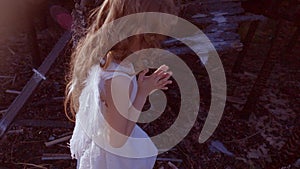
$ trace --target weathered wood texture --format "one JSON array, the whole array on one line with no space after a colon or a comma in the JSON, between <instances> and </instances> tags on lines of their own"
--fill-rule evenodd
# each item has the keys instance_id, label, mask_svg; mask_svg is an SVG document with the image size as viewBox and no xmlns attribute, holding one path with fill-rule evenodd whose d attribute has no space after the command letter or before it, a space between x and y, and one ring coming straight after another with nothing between
<instances>
[{"instance_id":1,"label":"weathered wood texture","mask_svg":"<svg viewBox=\"0 0 300 169\"><path fill-rule=\"evenodd\" d=\"M268 54L261 69L257 79L247 99L247 101L240 116L243 118L248 119L251 113L255 110L256 104L259 99L259 97L266 86L269 77L277 60L279 59L279 55L281 54L280 50L277 49L283 49L284 43L285 33L287 33L288 32L283 32L282 27L284 23L285 22L281 21L277 24L277 29L275 35L275 36L272 40L270 49L269 50Z\"/></svg>"},{"instance_id":2,"label":"weathered wood texture","mask_svg":"<svg viewBox=\"0 0 300 169\"><path fill-rule=\"evenodd\" d=\"M48 71L56 59L69 41L71 37L71 33L69 32L65 32L63 36L61 37L52 50L46 58L38 70L39 74L41 75L34 74L23 89L21 93L13 102L9 107L7 111L3 116L0 122L0 137L2 137L5 132L16 116L28 99L44 77L43 77Z\"/></svg>"},{"instance_id":3,"label":"weathered wood texture","mask_svg":"<svg viewBox=\"0 0 300 169\"><path fill-rule=\"evenodd\" d=\"M74 127L74 123L70 122L63 121L47 120L19 120L15 122L14 121L13 125L18 126L22 126L39 127L56 128L72 128Z\"/></svg>"},{"instance_id":4,"label":"weathered wood texture","mask_svg":"<svg viewBox=\"0 0 300 169\"><path fill-rule=\"evenodd\" d=\"M264 0L260 3L258 3L262 1L255 0L244 2L243 7L248 11L253 12L258 14L262 14L275 19L279 20L276 29L275 37L272 40L270 49L258 76L258 77L249 95L246 103L240 115L243 118L248 119L250 115L255 109L256 105L263 90L266 86L268 79L272 72L274 66L276 62L280 59L279 56L281 55L286 56L285 53L289 53L292 49L299 35L299 28L297 30L292 38L288 44L286 50L281 50L284 49L284 44L286 37L285 35L289 35L290 30L285 30L284 25L288 22L292 22L299 27L299 23L299 19L293 18L296 16L300 17L300 1L294 0L288 1ZM254 24L250 30L249 34L256 33L251 31L258 26ZM238 62L235 66L236 71L241 63L238 59L239 64ZM247 51L247 47L244 52L241 52L245 55ZM254 5L259 4L259 7ZM266 5L260 5L264 3Z\"/></svg>"},{"instance_id":5,"label":"weathered wood texture","mask_svg":"<svg viewBox=\"0 0 300 169\"><path fill-rule=\"evenodd\" d=\"M185 6L184 10L190 14L181 13L183 17L202 29L202 30L210 40L218 52L221 53L231 51L241 51L243 46L243 45L240 41L240 37L238 33L238 27L241 22L256 21L263 20L266 18L260 15L246 14L244 10L241 6L241 2L237 0L215 0L211 1L206 0L198 2L192 3ZM180 55L191 54L192 52L189 48L185 46L180 42L173 39L169 39L163 43L164 47L168 49L175 54ZM195 11L194 13L190 11Z\"/></svg>"},{"instance_id":6,"label":"weathered wood texture","mask_svg":"<svg viewBox=\"0 0 300 169\"><path fill-rule=\"evenodd\" d=\"M30 47L32 60L33 67L38 68L41 63L40 52L37 37L36 29L34 25L34 13L31 11L27 11L27 26L28 32L27 30L28 38L28 42Z\"/></svg>"},{"instance_id":7,"label":"weathered wood texture","mask_svg":"<svg viewBox=\"0 0 300 169\"><path fill-rule=\"evenodd\" d=\"M59 143L66 141L69 141L71 139L72 135L70 135L57 139L47 142L45 142L45 146L48 147L52 146Z\"/></svg>"},{"instance_id":8,"label":"weathered wood texture","mask_svg":"<svg viewBox=\"0 0 300 169\"><path fill-rule=\"evenodd\" d=\"M266 16L266 17L279 20L285 20L293 23L299 26L300 26L300 19L299 21L300 13L300 1L298 0L287 0L283 1L275 0L247 0L242 3L243 8L247 11L253 13Z\"/></svg>"},{"instance_id":9,"label":"weathered wood texture","mask_svg":"<svg viewBox=\"0 0 300 169\"><path fill-rule=\"evenodd\" d=\"M281 56L280 60L281 58L281 63L285 63L292 62L294 61L292 60L296 58L290 58L289 56L294 49L295 51L295 47L297 43L298 38L299 40L300 32L300 26L298 26L296 31L294 32L290 41L284 51L282 52Z\"/></svg>"},{"instance_id":10,"label":"weathered wood texture","mask_svg":"<svg viewBox=\"0 0 300 169\"><path fill-rule=\"evenodd\" d=\"M249 29L244 42L244 46L243 50L242 50L237 58L237 59L233 67L233 73L238 73L240 70L240 68L244 59L244 58L247 53L254 36L256 31L259 24L259 21L254 21L252 22L251 23Z\"/></svg>"},{"instance_id":11,"label":"weathered wood texture","mask_svg":"<svg viewBox=\"0 0 300 169\"><path fill-rule=\"evenodd\" d=\"M207 35L214 45L219 52L224 52L230 50L241 50L242 45L240 42L240 38L237 32L238 27L240 22L252 21L259 20L263 20L264 16L248 14L246 15L244 10L241 6L241 0L203 0L198 2L193 2L186 4L181 13L182 17L183 17L201 28L203 32ZM87 27L89 26L88 19L91 10L95 8L101 4L104 0L77 0L75 7L72 14L74 19L74 23L72 29L73 33L73 47L75 47L80 39L85 35ZM164 44L168 49L170 46L170 50L176 54L180 55L189 54L193 52L188 48L177 42L173 41L175 43L165 42ZM190 11L195 11L194 13Z\"/></svg>"}]
</instances>

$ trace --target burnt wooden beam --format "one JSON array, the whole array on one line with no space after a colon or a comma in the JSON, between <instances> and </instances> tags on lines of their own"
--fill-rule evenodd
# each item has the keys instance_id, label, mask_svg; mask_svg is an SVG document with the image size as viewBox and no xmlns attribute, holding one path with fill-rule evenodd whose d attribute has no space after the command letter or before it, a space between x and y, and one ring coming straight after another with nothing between
<instances>
[{"instance_id":1,"label":"burnt wooden beam","mask_svg":"<svg viewBox=\"0 0 300 169\"><path fill-rule=\"evenodd\" d=\"M72 158L70 154L56 154L44 153L41 158L41 160L45 161L48 160L72 160Z\"/></svg>"},{"instance_id":2,"label":"burnt wooden beam","mask_svg":"<svg viewBox=\"0 0 300 169\"><path fill-rule=\"evenodd\" d=\"M28 18L27 24L28 28L27 36L28 34L28 41L30 48L32 60L33 67L38 68L42 61L41 60L40 56L40 52L37 38L36 29L34 25L34 23L33 19L34 15L29 12L28 13Z\"/></svg>"},{"instance_id":3,"label":"burnt wooden beam","mask_svg":"<svg viewBox=\"0 0 300 169\"><path fill-rule=\"evenodd\" d=\"M26 26L27 38L30 48L32 61L32 65L34 68L38 68L42 62L42 60L40 54L39 44L37 36L37 31L38 27L43 26L41 27L46 28L45 11L47 11L47 1L45 0L40 0L38 1L22 1L22 2L25 7ZM34 20L39 18L39 22L35 23ZM42 25L38 24L39 23L41 23L42 21ZM37 26L35 25L37 24L39 25Z\"/></svg>"},{"instance_id":4,"label":"burnt wooden beam","mask_svg":"<svg viewBox=\"0 0 300 169\"><path fill-rule=\"evenodd\" d=\"M229 51L236 51L240 50L240 46L241 44L235 40L225 40L221 41L212 41L212 43L217 52L221 53L225 53ZM173 53L177 55L182 55L194 54L193 50L186 46L177 46L173 47L168 47L164 49L168 50Z\"/></svg>"},{"instance_id":5,"label":"burnt wooden beam","mask_svg":"<svg viewBox=\"0 0 300 169\"><path fill-rule=\"evenodd\" d=\"M247 0L243 2L242 3L242 7L248 12L266 16L267 17L278 20L285 20L291 22L292 22L297 25L300 26L300 19L299 21L300 13L299 9L300 1L298 0L280 1L278 0ZM283 7L283 3L286 3L284 2L288 2L288 8L287 6L285 10Z\"/></svg>"},{"instance_id":6,"label":"burnt wooden beam","mask_svg":"<svg viewBox=\"0 0 300 169\"><path fill-rule=\"evenodd\" d=\"M48 147L55 145L62 142L69 141L71 139L72 135L67 135L69 136L65 136L61 138L56 139L51 141L45 142L45 146Z\"/></svg>"},{"instance_id":7,"label":"burnt wooden beam","mask_svg":"<svg viewBox=\"0 0 300 169\"><path fill-rule=\"evenodd\" d=\"M244 58L248 52L250 45L254 37L256 31L259 24L259 21L255 21L251 22L251 23L249 27L248 32L245 39L243 43L244 44L244 48L243 49L238 56L236 61L233 67L233 73L237 73L240 72L240 68L244 59Z\"/></svg>"},{"instance_id":8,"label":"burnt wooden beam","mask_svg":"<svg viewBox=\"0 0 300 169\"><path fill-rule=\"evenodd\" d=\"M74 127L74 123L66 121L47 120L33 120L29 119L27 120L19 120L13 123L13 125L18 126L36 127L40 127L55 128L61 128L72 129Z\"/></svg>"},{"instance_id":9,"label":"burnt wooden beam","mask_svg":"<svg viewBox=\"0 0 300 169\"><path fill-rule=\"evenodd\" d=\"M7 111L3 116L0 122L0 137L2 137L12 122L31 95L37 87L42 80L45 79L44 75L46 74L56 59L67 44L69 41L71 37L71 33L68 31L63 34L63 35L58 41L52 50L41 65L38 70L33 70L36 72L35 73L27 83L21 92L21 93L13 102L9 107Z\"/></svg>"},{"instance_id":10,"label":"burnt wooden beam","mask_svg":"<svg viewBox=\"0 0 300 169\"><path fill-rule=\"evenodd\" d=\"M281 57L281 61L282 63L286 63L290 62L288 60L289 53L290 55L292 51L297 43L298 37L299 39L300 31L300 27L297 27L297 29L292 36L287 46L283 52L282 53Z\"/></svg>"},{"instance_id":11,"label":"burnt wooden beam","mask_svg":"<svg viewBox=\"0 0 300 169\"><path fill-rule=\"evenodd\" d=\"M221 22L223 23L236 23L250 21L263 20L267 19L264 16L260 15L247 14L247 15L229 16L224 15L224 18L225 20ZM194 18L191 22L198 26L200 25L200 26L204 24L211 24L218 23L218 21L214 18L218 18L217 17L211 16L210 17L200 18Z\"/></svg>"},{"instance_id":12,"label":"burnt wooden beam","mask_svg":"<svg viewBox=\"0 0 300 169\"><path fill-rule=\"evenodd\" d=\"M256 105L263 90L266 86L268 79L270 76L272 72L274 66L279 57L280 53L281 53L279 49L281 49L283 45L282 41L283 42L285 37L284 33L281 32L281 28L284 24L283 21L279 21L276 27L275 35L274 36L271 42L271 46L259 74L253 87L249 95L248 96L247 101L242 111L243 112L240 112L239 116L244 119L248 119L249 117L255 110Z\"/></svg>"}]
</instances>

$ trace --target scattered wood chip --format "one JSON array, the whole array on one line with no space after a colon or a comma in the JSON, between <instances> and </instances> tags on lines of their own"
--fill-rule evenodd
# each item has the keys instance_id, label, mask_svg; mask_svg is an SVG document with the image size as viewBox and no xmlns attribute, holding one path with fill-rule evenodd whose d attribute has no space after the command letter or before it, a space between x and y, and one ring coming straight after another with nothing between
<instances>
[{"instance_id":1,"label":"scattered wood chip","mask_svg":"<svg viewBox=\"0 0 300 169\"><path fill-rule=\"evenodd\" d=\"M240 98L232 96L227 96L226 99L228 102L240 104L245 104L246 102L246 101Z\"/></svg>"},{"instance_id":2,"label":"scattered wood chip","mask_svg":"<svg viewBox=\"0 0 300 169\"><path fill-rule=\"evenodd\" d=\"M181 159L167 158L157 158L158 161L166 161L179 162L181 163L183 161Z\"/></svg>"},{"instance_id":3,"label":"scattered wood chip","mask_svg":"<svg viewBox=\"0 0 300 169\"><path fill-rule=\"evenodd\" d=\"M55 154L45 153L43 154L41 159L44 160L70 160L72 159L70 154Z\"/></svg>"},{"instance_id":4,"label":"scattered wood chip","mask_svg":"<svg viewBox=\"0 0 300 169\"><path fill-rule=\"evenodd\" d=\"M47 142L45 142L46 147L48 147L62 142L67 141L71 139L71 135L67 136L51 141Z\"/></svg>"},{"instance_id":5,"label":"scattered wood chip","mask_svg":"<svg viewBox=\"0 0 300 169\"><path fill-rule=\"evenodd\" d=\"M212 152L217 152L215 151L220 152L221 152L225 154L225 155L232 156L236 156L226 148L223 143L217 140L216 141L212 141L210 147L209 147Z\"/></svg>"},{"instance_id":6,"label":"scattered wood chip","mask_svg":"<svg viewBox=\"0 0 300 169\"><path fill-rule=\"evenodd\" d=\"M252 73L248 72L244 72L244 75L246 75L252 78L255 78L255 80L258 76Z\"/></svg>"},{"instance_id":7,"label":"scattered wood chip","mask_svg":"<svg viewBox=\"0 0 300 169\"><path fill-rule=\"evenodd\" d=\"M23 129L19 129L17 130L11 130L6 133L8 134L21 134L25 131Z\"/></svg>"},{"instance_id":8,"label":"scattered wood chip","mask_svg":"<svg viewBox=\"0 0 300 169\"><path fill-rule=\"evenodd\" d=\"M0 74L0 78L3 79L13 79L15 77L11 76L1 76Z\"/></svg>"},{"instance_id":9,"label":"scattered wood chip","mask_svg":"<svg viewBox=\"0 0 300 169\"><path fill-rule=\"evenodd\" d=\"M66 121L47 120L33 120L27 119L25 120L19 120L15 122L14 121L14 125L19 126L24 126L39 127L56 128L70 128L70 129L74 127L74 123L73 123Z\"/></svg>"},{"instance_id":10,"label":"scattered wood chip","mask_svg":"<svg viewBox=\"0 0 300 169\"><path fill-rule=\"evenodd\" d=\"M4 92L12 94L17 94L17 95L21 94L21 91L11 90L7 90Z\"/></svg>"},{"instance_id":11,"label":"scattered wood chip","mask_svg":"<svg viewBox=\"0 0 300 169\"><path fill-rule=\"evenodd\" d=\"M60 101L65 99L65 97L55 97L51 99L56 100Z\"/></svg>"},{"instance_id":12,"label":"scattered wood chip","mask_svg":"<svg viewBox=\"0 0 300 169\"><path fill-rule=\"evenodd\" d=\"M8 46L7 47L7 48L13 56L14 54L15 56L16 52Z\"/></svg>"},{"instance_id":13,"label":"scattered wood chip","mask_svg":"<svg viewBox=\"0 0 300 169\"><path fill-rule=\"evenodd\" d=\"M9 110L7 109L3 110L0 110L0 114L1 114L5 113Z\"/></svg>"},{"instance_id":14,"label":"scattered wood chip","mask_svg":"<svg viewBox=\"0 0 300 169\"><path fill-rule=\"evenodd\" d=\"M168 161L168 165L173 169L178 169L173 163L169 162Z\"/></svg>"},{"instance_id":15,"label":"scattered wood chip","mask_svg":"<svg viewBox=\"0 0 300 169\"><path fill-rule=\"evenodd\" d=\"M29 163L23 163L19 162L21 163L16 163L14 164L20 165L24 165L25 167L23 168L26 168L26 166L30 166L41 169L47 169L47 167L42 166L44 165L40 165Z\"/></svg>"}]
</instances>

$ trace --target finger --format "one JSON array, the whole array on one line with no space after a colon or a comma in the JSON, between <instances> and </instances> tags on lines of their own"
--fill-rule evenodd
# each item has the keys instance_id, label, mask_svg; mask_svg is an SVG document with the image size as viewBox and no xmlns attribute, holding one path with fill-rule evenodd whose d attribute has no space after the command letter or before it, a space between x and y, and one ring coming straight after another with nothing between
<instances>
[{"instance_id":1,"label":"finger","mask_svg":"<svg viewBox=\"0 0 300 169\"><path fill-rule=\"evenodd\" d=\"M155 78L156 82L163 80L167 80L174 74L171 72L164 72L166 73L161 74L156 77Z\"/></svg>"},{"instance_id":2,"label":"finger","mask_svg":"<svg viewBox=\"0 0 300 169\"><path fill-rule=\"evenodd\" d=\"M173 74L173 72L169 71L170 72L165 72L165 74L167 74L171 77Z\"/></svg>"},{"instance_id":3,"label":"finger","mask_svg":"<svg viewBox=\"0 0 300 169\"><path fill-rule=\"evenodd\" d=\"M159 70L167 71L169 68L169 66L165 65L161 65L159 68Z\"/></svg>"},{"instance_id":4,"label":"finger","mask_svg":"<svg viewBox=\"0 0 300 169\"><path fill-rule=\"evenodd\" d=\"M153 73L157 75L155 76L159 76L166 72L169 68L168 66L164 65L161 66Z\"/></svg>"},{"instance_id":5,"label":"finger","mask_svg":"<svg viewBox=\"0 0 300 169\"><path fill-rule=\"evenodd\" d=\"M162 87L161 90L168 90L168 87Z\"/></svg>"},{"instance_id":6,"label":"finger","mask_svg":"<svg viewBox=\"0 0 300 169\"><path fill-rule=\"evenodd\" d=\"M154 73L161 70L162 71L166 71L170 68L169 67L165 65L161 65Z\"/></svg>"},{"instance_id":7,"label":"finger","mask_svg":"<svg viewBox=\"0 0 300 169\"><path fill-rule=\"evenodd\" d=\"M141 82L144 78L147 72L148 74L149 70L147 67L147 69L143 70L139 75L138 81Z\"/></svg>"},{"instance_id":8,"label":"finger","mask_svg":"<svg viewBox=\"0 0 300 169\"><path fill-rule=\"evenodd\" d=\"M163 73L164 75L164 71L160 70L156 70L155 72L150 75L150 77L154 79L156 83L160 78L161 80Z\"/></svg>"},{"instance_id":9,"label":"finger","mask_svg":"<svg viewBox=\"0 0 300 169\"><path fill-rule=\"evenodd\" d=\"M162 79L163 82L168 80L173 74L172 72L167 72L165 73L161 76L159 80L161 81Z\"/></svg>"},{"instance_id":10,"label":"finger","mask_svg":"<svg viewBox=\"0 0 300 169\"><path fill-rule=\"evenodd\" d=\"M170 77L169 76L165 76L167 77L161 78L162 79L158 80L157 84L158 82L159 85L164 83L168 81Z\"/></svg>"},{"instance_id":11,"label":"finger","mask_svg":"<svg viewBox=\"0 0 300 169\"><path fill-rule=\"evenodd\" d=\"M172 81L170 80L166 80L168 81L164 81L162 82L160 81L159 85L158 83L159 88L163 87L169 84L172 84Z\"/></svg>"},{"instance_id":12,"label":"finger","mask_svg":"<svg viewBox=\"0 0 300 169\"><path fill-rule=\"evenodd\" d=\"M165 72L161 70L158 70L152 74L152 76L156 81L157 79L157 81L163 77L163 75Z\"/></svg>"}]
</instances>

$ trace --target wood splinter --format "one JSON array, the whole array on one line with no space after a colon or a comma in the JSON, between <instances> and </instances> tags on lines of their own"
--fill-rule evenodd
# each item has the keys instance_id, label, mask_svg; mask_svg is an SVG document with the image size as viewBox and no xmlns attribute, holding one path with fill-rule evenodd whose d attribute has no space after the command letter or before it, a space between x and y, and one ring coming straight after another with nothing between
<instances>
[{"instance_id":1,"label":"wood splinter","mask_svg":"<svg viewBox=\"0 0 300 169\"><path fill-rule=\"evenodd\" d=\"M67 141L71 139L71 135L67 136L51 141L47 142L45 142L45 146L48 147L62 142Z\"/></svg>"},{"instance_id":2,"label":"wood splinter","mask_svg":"<svg viewBox=\"0 0 300 169\"><path fill-rule=\"evenodd\" d=\"M7 90L4 92L11 94L17 94L17 95L21 94L21 91L11 90Z\"/></svg>"},{"instance_id":3,"label":"wood splinter","mask_svg":"<svg viewBox=\"0 0 300 169\"><path fill-rule=\"evenodd\" d=\"M72 159L70 154L55 154L45 153L43 154L41 159L44 160L70 160Z\"/></svg>"}]
</instances>

